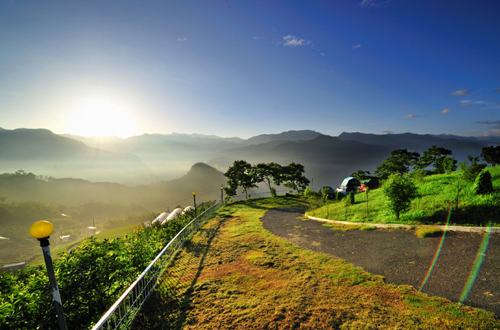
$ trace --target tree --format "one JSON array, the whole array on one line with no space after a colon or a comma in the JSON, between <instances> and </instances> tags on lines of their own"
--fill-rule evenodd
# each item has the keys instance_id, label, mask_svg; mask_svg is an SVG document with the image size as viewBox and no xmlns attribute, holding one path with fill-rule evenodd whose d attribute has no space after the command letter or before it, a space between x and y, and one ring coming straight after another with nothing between
<instances>
[{"instance_id":1,"label":"tree","mask_svg":"<svg viewBox=\"0 0 500 330\"><path fill-rule=\"evenodd\" d=\"M295 190L305 189L310 182L307 178L303 175L305 171L303 165L293 162L288 165L282 168L282 175L280 178L281 182L285 182L284 185L286 187Z\"/></svg>"},{"instance_id":2,"label":"tree","mask_svg":"<svg viewBox=\"0 0 500 330\"><path fill-rule=\"evenodd\" d=\"M260 163L252 167L252 172L255 177L256 182L264 182L270 191L271 195L275 196L277 190L270 185L273 183L280 186L282 178L282 166L276 163L272 162L270 163Z\"/></svg>"},{"instance_id":3,"label":"tree","mask_svg":"<svg viewBox=\"0 0 500 330\"><path fill-rule=\"evenodd\" d=\"M456 170L457 166L457 162L455 158L453 157L444 157L441 164L443 169L444 173L450 174L452 172Z\"/></svg>"},{"instance_id":4,"label":"tree","mask_svg":"<svg viewBox=\"0 0 500 330\"><path fill-rule=\"evenodd\" d=\"M409 172L411 167L415 166L420 156L418 152L411 152L406 149L396 149L391 152L391 156L378 166L374 173L378 175L383 178L387 178L392 174L398 173L402 175Z\"/></svg>"},{"instance_id":5,"label":"tree","mask_svg":"<svg viewBox=\"0 0 500 330\"><path fill-rule=\"evenodd\" d=\"M411 206L411 200L418 196L418 189L414 183L408 175L392 174L382 186L382 190L385 195L389 201L389 207L396 217L396 220L399 222L400 214L405 212L409 210Z\"/></svg>"},{"instance_id":6,"label":"tree","mask_svg":"<svg viewBox=\"0 0 500 330\"><path fill-rule=\"evenodd\" d=\"M362 180L369 179L371 176L369 171L357 170L359 171L354 172L350 174L351 177L355 177L357 179L361 181Z\"/></svg>"},{"instance_id":7,"label":"tree","mask_svg":"<svg viewBox=\"0 0 500 330\"><path fill-rule=\"evenodd\" d=\"M248 198L248 190L252 188L257 187L256 182L256 177L252 171L252 165L247 162L243 160L236 160L233 164L224 174L228 179L227 183L228 187L225 188L226 193L228 196L232 196L236 195L236 190L238 187L242 187L245 194L246 198Z\"/></svg>"},{"instance_id":8,"label":"tree","mask_svg":"<svg viewBox=\"0 0 500 330\"><path fill-rule=\"evenodd\" d=\"M351 191L348 196L350 204L353 205L355 204L355 192L353 191Z\"/></svg>"},{"instance_id":9,"label":"tree","mask_svg":"<svg viewBox=\"0 0 500 330\"><path fill-rule=\"evenodd\" d=\"M493 166L493 167L500 163L500 146L489 146L491 147L486 147L482 148L482 152L480 156L484 159L484 161Z\"/></svg>"},{"instance_id":10,"label":"tree","mask_svg":"<svg viewBox=\"0 0 500 330\"><path fill-rule=\"evenodd\" d=\"M479 174L476 179L473 186L473 192L476 194L488 194L493 192L492 179L491 175L489 171L485 169L483 169Z\"/></svg>"},{"instance_id":11,"label":"tree","mask_svg":"<svg viewBox=\"0 0 500 330\"><path fill-rule=\"evenodd\" d=\"M447 155L452 155L452 151L443 147L438 147L434 145L427 149L418 160L416 168L420 169L424 169L430 166L435 166L435 173L445 173L444 164ZM453 160L454 167L458 161Z\"/></svg>"},{"instance_id":12,"label":"tree","mask_svg":"<svg viewBox=\"0 0 500 330\"><path fill-rule=\"evenodd\" d=\"M479 158L478 156L473 157L469 155L467 158L470 163L470 165L468 165L467 161L459 162L459 165L460 177L467 182L474 182L477 175L488 165L484 164L478 164Z\"/></svg>"}]
</instances>

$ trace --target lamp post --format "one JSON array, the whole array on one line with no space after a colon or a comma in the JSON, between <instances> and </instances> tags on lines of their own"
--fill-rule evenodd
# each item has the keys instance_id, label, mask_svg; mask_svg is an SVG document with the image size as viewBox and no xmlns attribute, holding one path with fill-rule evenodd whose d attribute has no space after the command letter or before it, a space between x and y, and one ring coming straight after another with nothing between
<instances>
[{"instance_id":1,"label":"lamp post","mask_svg":"<svg viewBox=\"0 0 500 330\"><path fill-rule=\"evenodd\" d=\"M221 202L223 202L223 187L221 184Z\"/></svg>"},{"instance_id":2,"label":"lamp post","mask_svg":"<svg viewBox=\"0 0 500 330\"><path fill-rule=\"evenodd\" d=\"M197 212L196 199L196 194L195 192L191 193L193 194L194 203L195 213L195 217L197 216Z\"/></svg>"},{"instance_id":3,"label":"lamp post","mask_svg":"<svg viewBox=\"0 0 500 330\"><path fill-rule=\"evenodd\" d=\"M50 288L54 302L58 318L59 326L61 330L68 330L64 315L63 308L55 276L52 260L49 246L50 244L48 240L54 229L53 225L50 222L43 220L35 222L29 229L30 235L39 240L43 253L48 275L50 284Z\"/></svg>"}]
</instances>

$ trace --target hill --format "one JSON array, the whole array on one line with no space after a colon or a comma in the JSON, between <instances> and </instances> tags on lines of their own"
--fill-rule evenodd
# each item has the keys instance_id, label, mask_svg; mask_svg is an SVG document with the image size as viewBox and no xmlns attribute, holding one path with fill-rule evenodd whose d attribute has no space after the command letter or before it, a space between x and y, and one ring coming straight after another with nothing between
<instances>
[{"instance_id":1,"label":"hill","mask_svg":"<svg viewBox=\"0 0 500 330\"><path fill-rule=\"evenodd\" d=\"M220 199L220 186L226 181L222 173L205 164L198 163L192 166L190 170L180 178L169 181L161 181L148 185L130 186L114 183L96 183L81 179L74 179L70 178L58 179L42 176L38 176L32 173L21 172L0 174L0 194L7 202L16 202L33 200L58 205L80 205L97 202L128 205L132 204L139 205L150 211L163 211L169 208L173 208L178 204L192 204L192 192L196 192L200 202L212 199Z\"/></svg>"},{"instance_id":2,"label":"hill","mask_svg":"<svg viewBox=\"0 0 500 330\"><path fill-rule=\"evenodd\" d=\"M339 139L346 141L357 141L387 148L391 150L400 149L407 149L410 151L415 151L422 153L433 145L446 148L452 151L457 160L462 161L466 159L468 155L475 156L480 156L483 147L490 145L490 140L484 141L474 138L447 136L446 137L426 134L422 135L410 133L396 134L385 134L381 135L360 133L344 133L339 135Z\"/></svg>"},{"instance_id":3,"label":"hill","mask_svg":"<svg viewBox=\"0 0 500 330\"><path fill-rule=\"evenodd\" d=\"M344 141L338 138L320 134L311 140L301 141L284 141L276 140L262 144L247 146L226 151L225 156L208 162L217 167L231 166L233 159L243 159L253 164L261 162L268 162L273 161L285 165L293 162L300 163L305 166L306 177L313 180L313 188L325 185L334 186L339 186L343 179L353 172L360 169L373 171L377 165L390 156L390 149L357 141Z\"/></svg>"},{"instance_id":4,"label":"hill","mask_svg":"<svg viewBox=\"0 0 500 330\"><path fill-rule=\"evenodd\" d=\"M90 147L81 142L57 135L45 129L25 129L7 130L0 130L0 167L3 172L14 172L18 170L38 173L49 176L81 178L94 181L119 182L130 184L157 181L157 177L134 155L129 153L116 153Z\"/></svg>"}]
</instances>

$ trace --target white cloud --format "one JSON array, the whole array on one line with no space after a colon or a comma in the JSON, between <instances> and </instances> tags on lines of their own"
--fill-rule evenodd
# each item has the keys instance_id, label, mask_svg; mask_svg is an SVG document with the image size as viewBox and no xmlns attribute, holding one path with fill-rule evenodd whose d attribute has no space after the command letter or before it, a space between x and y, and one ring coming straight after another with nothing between
<instances>
[{"instance_id":1,"label":"white cloud","mask_svg":"<svg viewBox=\"0 0 500 330\"><path fill-rule=\"evenodd\" d=\"M326 54L322 52L320 52L320 56L326 56Z\"/></svg>"},{"instance_id":2,"label":"white cloud","mask_svg":"<svg viewBox=\"0 0 500 330\"><path fill-rule=\"evenodd\" d=\"M462 100L458 106L465 107L469 106L471 105L471 101L469 100Z\"/></svg>"},{"instance_id":3,"label":"white cloud","mask_svg":"<svg viewBox=\"0 0 500 330\"><path fill-rule=\"evenodd\" d=\"M307 41L304 39L299 38L295 36L289 35L282 38L285 40L284 46L290 47L305 46L310 44L310 41Z\"/></svg>"},{"instance_id":4,"label":"white cloud","mask_svg":"<svg viewBox=\"0 0 500 330\"><path fill-rule=\"evenodd\" d=\"M448 108L443 109L440 113L441 114L446 115L450 114L451 110Z\"/></svg>"},{"instance_id":5,"label":"white cloud","mask_svg":"<svg viewBox=\"0 0 500 330\"><path fill-rule=\"evenodd\" d=\"M362 45L361 44L357 44L357 45L352 46L352 49L357 49L362 47Z\"/></svg>"},{"instance_id":6,"label":"white cloud","mask_svg":"<svg viewBox=\"0 0 500 330\"><path fill-rule=\"evenodd\" d=\"M487 125L491 125L490 131L484 132L483 133L487 136L500 136L500 120L494 121L490 121L484 120L486 121L482 121L472 122L475 124Z\"/></svg>"},{"instance_id":7,"label":"white cloud","mask_svg":"<svg viewBox=\"0 0 500 330\"><path fill-rule=\"evenodd\" d=\"M369 7L373 7L376 6L375 2L372 0L362 0L362 2L360 4L361 7L365 8Z\"/></svg>"},{"instance_id":8,"label":"white cloud","mask_svg":"<svg viewBox=\"0 0 500 330\"><path fill-rule=\"evenodd\" d=\"M393 0L388 0L376 3L375 0L362 0L360 4L359 5L364 8L383 7L385 6Z\"/></svg>"},{"instance_id":9,"label":"white cloud","mask_svg":"<svg viewBox=\"0 0 500 330\"><path fill-rule=\"evenodd\" d=\"M387 134L394 134L394 132L390 130L382 130L384 131L380 131L380 133Z\"/></svg>"},{"instance_id":10,"label":"white cloud","mask_svg":"<svg viewBox=\"0 0 500 330\"><path fill-rule=\"evenodd\" d=\"M417 115L409 114L405 116L403 117L405 118L416 118L420 116Z\"/></svg>"},{"instance_id":11,"label":"white cloud","mask_svg":"<svg viewBox=\"0 0 500 330\"><path fill-rule=\"evenodd\" d=\"M178 41L184 42L182 41L187 41L187 37L182 37L184 38L178 38Z\"/></svg>"},{"instance_id":12,"label":"white cloud","mask_svg":"<svg viewBox=\"0 0 500 330\"><path fill-rule=\"evenodd\" d=\"M466 95L470 94L470 91L465 89L463 90L458 90L454 92L451 93L451 95Z\"/></svg>"}]
</instances>

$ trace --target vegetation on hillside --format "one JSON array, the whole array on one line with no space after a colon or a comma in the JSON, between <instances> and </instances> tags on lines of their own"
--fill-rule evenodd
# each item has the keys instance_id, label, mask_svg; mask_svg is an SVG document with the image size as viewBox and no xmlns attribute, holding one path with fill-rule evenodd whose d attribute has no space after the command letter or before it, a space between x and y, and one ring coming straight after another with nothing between
<instances>
[{"instance_id":1,"label":"vegetation on hillside","mask_svg":"<svg viewBox=\"0 0 500 330\"><path fill-rule=\"evenodd\" d=\"M310 198L310 206L309 215L335 220L372 223L384 223L431 224L442 225L446 223L450 207L452 208L450 224L477 226L487 226L490 221L496 226L500 225L500 167L486 167L482 173L488 173L491 177L491 188L487 194L478 194L476 189L477 183L464 179L464 172L459 170L448 174L421 175L420 171L413 172L412 176L419 195L411 201L410 209L406 213L401 213L399 222L388 206L389 200L382 189L373 189L363 193L355 194L355 204L350 206L346 214L344 204L334 201L324 201L320 197Z\"/></svg>"},{"instance_id":2,"label":"vegetation on hillside","mask_svg":"<svg viewBox=\"0 0 500 330\"><path fill-rule=\"evenodd\" d=\"M187 245L164 275L160 285L141 310L132 328L137 329L349 329L490 329L499 328L500 324L492 313L456 304L442 298L430 297L409 286L397 286L385 284L382 277L372 275L344 261L297 247L263 229L260 218L272 207L303 208L308 207L302 199L278 197L237 202L220 209L217 217L199 231Z\"/></svg>"},{"instance_id":3,"label":"vegetation on hillside","mask_svg":"<svg viewBox=\"0 0 500 330\"><path fill-rule=\"evenodd\" d=\"M69 329L88 329L91 324L99 319L103 314L149 264L159 252L194 216L194 210L163 225L158 224L146 227L140 226L131 234L119 239L106 239L102 240L92 237L83 241L78 247L64 253L53 263ZM0 322L2 329L51 329L57 327L56 313L49 289L49 280L44 266L33 267L29 265L26 269L13 273L0 273ZM210 206L211 202L198 206L199 213Z\"/></svg>"}]
</instances>

